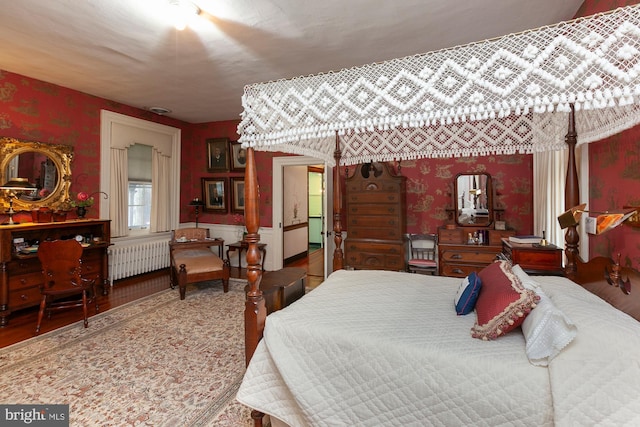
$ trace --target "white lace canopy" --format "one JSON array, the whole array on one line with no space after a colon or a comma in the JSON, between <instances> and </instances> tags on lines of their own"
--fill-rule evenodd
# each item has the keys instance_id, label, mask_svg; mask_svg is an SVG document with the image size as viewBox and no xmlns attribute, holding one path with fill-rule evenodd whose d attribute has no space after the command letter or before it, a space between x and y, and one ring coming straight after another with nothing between
<instances>
[{"instance_id":1,"label":"white lace canopy","mask_svg":"<svg viewBox=\"0 0 640 427\"><path fill-rule=\"evenodd\" d=\"M443 157L540 151L564 148L569 104L575 104L579 143L591 142L619 132L640 123L640 5L618 8L613 11L486 41L339 71L246 86L242 101L244 109L238 130L242 144L261 150L278 151L314 156L332 164L336 132L342 137L342 164L430 157Z\"/></svg>"}]
</instances>

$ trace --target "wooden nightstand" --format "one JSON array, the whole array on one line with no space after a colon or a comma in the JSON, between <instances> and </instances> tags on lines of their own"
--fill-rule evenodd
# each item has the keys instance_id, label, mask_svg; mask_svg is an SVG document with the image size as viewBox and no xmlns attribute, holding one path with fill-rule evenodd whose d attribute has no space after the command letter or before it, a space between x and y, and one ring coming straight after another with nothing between
<instances>
[{"instance_id":1,"label":"wooden nightstand","mask_svg":"<svg viewBox=\"0 0 640 427\"><path fill-rule=\"evenodd\" d=\"M260 289L263 293L267 310L267 314L277 311L289 305L305 295L306 289L307 273L305 269L294 267L286 267L280 270L265 272L262 277L260 285ZM245 288L245 293L249 291L248 284Z\"/></svg>"},{"instance_id":2,"label":"wooden nightstand","mask_svg":"<svg viewBox=\"0 0 640 427\"><path fill-rule=\"evenodd\" d=\"M562 265L563 253L562 249L554 245L541 246L532 244L522 244L511 242L506 238L502 238L502 254L513 263L521 266L523 270L529 274L544 275L564 275L564 271Z\"/></svg>"}]
</instances>

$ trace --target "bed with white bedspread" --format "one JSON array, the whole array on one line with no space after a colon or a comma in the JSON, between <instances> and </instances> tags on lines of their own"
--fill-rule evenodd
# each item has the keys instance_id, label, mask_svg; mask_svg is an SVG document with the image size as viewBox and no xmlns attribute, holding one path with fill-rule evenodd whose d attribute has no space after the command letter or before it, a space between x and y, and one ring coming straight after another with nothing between
<instances>
[{"instance_id":1,"label":"bed with white bedspread","mask_svg":"<svg viewBox=\"0 0 640 427\"><path fill-rule=\"evenodd\" d=\"M484 341L470 337L476 315L457 316L452 303L461 279L381 271L339 271L335 272L319 287L286 309L268 316L263 338L254 354L237 397L240 402L293 426L513 425L640 425L640 323L616 309L568 279L556 277L535 277L549 298L577 325L578 335L547 367L533 366L525 353L525 339L519 328L493 341Z\"/></svg>"}]
</instances>

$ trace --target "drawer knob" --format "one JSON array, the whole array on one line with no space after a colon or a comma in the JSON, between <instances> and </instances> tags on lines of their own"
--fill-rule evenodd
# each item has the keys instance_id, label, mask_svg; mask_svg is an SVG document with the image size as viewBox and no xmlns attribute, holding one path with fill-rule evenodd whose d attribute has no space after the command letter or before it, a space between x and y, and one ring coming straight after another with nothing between
<instances>
[{"instance_id":1,"label":"drawer knob","mask_svg":"<svg viewBox=\"0 0 640 427\"><path fill-rule=\"evenodd\" d=\"M21 296L20 294L20 299L24 301L26 301L28 299L27 295L23 294Z\"/></svg>"},{"instance_id":2,"label":"drawer knob","mask_svg":"<svg viewBox=\"0 0 640 427\"><path fill-rule=\"evenodd\" d=\"M451 258L452 259L457 259L455 260L462 259L462 255L460 254L453 254Z\"/></svg>"},{"instance_id":3,"label":"drawer knob","mask_svg":"<svg viewBox=\"0 0 640 427\"><path fill-rule=\"evenodd\" d=\"M25 279L23 278L21 278L20 281L21 284L25 284L27 283Z\"/></svg>"},{"instance_id":4,"label":"drawer knob","mask_svg":"<svg viewBox=\"0 0 640 427\"><path fill-rule=\"evenodd\" d=\"M453 273L458 274L463 274L463 271L462 270L458 268L454 268L452 271Z\"/></svg>"}]
</instances>

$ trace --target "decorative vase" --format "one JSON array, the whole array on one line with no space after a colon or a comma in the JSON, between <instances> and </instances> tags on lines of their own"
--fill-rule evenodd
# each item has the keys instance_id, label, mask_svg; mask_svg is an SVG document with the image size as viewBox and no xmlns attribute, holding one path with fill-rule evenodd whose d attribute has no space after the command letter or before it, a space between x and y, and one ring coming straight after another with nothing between
<instances>
[{"instance_id":1,"label":"decorative vase","mask_svg":"<svg viewBox=\"0 0 640 427\"><path fill-rule=\"evenodd\" d=\"M86 207L82 206L78 206L76 209L77 216L79 219L83 219L85 216L87 212L87 211Z\"/></svg>"}]
</instances>

